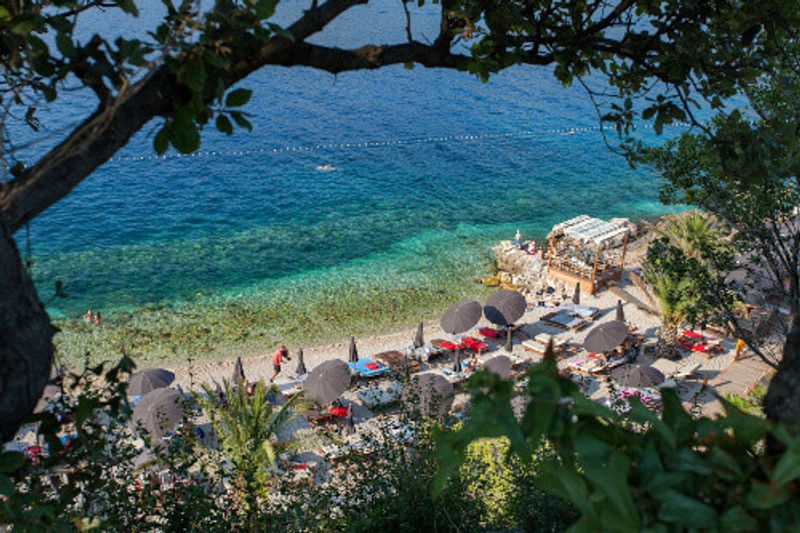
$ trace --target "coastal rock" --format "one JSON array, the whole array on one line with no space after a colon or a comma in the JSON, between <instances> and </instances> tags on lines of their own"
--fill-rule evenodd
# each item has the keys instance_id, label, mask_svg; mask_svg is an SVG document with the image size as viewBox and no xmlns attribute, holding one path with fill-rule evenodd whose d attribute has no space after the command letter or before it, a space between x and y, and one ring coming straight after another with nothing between
<instances>
[{"instance_id":1,"label":"coastal rock","mask_svg":"<svg viewBox=\"0 0 800 533\"><path fill-rule=\"evenodd\" d=\"M523 289L535 289L540 283L546 272L546 264L543 260L540 253L530 254L512 245L511 241L503 241L493 248L500 286L514 290Z\"/></svg>"}]
</instances>

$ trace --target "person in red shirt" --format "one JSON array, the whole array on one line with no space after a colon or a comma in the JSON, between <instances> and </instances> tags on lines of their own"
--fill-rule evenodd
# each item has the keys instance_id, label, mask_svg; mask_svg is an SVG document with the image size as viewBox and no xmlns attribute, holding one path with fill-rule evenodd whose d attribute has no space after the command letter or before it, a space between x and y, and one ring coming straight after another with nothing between
<instances>
[{"instance_id":1,"label":"person in red shirt","mask_svg":"<svg viewBox=\"0 0 800 533\"><path fill-rule=\"evenodd\" d=\"M291 359L289 355L288 349L282 345L276 351L273 357L273 373L270 379L272 383L281 371L281 363L284 358L290 361Z\"/></svg>"}]
</instances>

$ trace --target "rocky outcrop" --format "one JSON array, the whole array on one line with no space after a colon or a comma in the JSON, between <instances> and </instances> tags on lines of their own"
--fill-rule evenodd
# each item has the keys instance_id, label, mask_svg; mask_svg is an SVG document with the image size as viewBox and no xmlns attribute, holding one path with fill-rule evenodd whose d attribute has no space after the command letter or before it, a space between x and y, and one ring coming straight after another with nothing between
<instances>
[{"instance_id":1,"label":"rocky outcrop","mask_svg":"<svg viewBox=\"0 0 800 533\"><path fill-rule=\"evenodd\" d=\"M502 241L493 248L493 252L498 273L496 279L498 285L510 288L525 289L535 289L546 274L546 262L542 257L541 252L531 254L514 246L510 241Z\"/></svg>"}]
</instances>

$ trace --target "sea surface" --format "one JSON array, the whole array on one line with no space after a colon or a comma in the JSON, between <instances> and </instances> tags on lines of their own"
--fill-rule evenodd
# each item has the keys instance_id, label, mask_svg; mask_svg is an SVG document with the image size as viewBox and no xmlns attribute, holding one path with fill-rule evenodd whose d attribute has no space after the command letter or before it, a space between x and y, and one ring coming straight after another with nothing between
<instances>
[{"instance_id":1,"label":"sea surface","mask_svg":"<svg viewBox=\"0 0 800 533\"><path fill-rule=\"evenodd\" d=\"M254 129L231 136L208 130L198 155L156 157L151 146L156 123L150 125L104 166L31 224L29 240L23 230L17 236L21 251L33 259L33 275L48 310L64 332L56 338L65 357L73 359L92 349L106 357L124 349L163 360L195 350L216 354L218 345L260 347L287 339L300 343L384 329L433 316L459 297L483 297L487 292L473 280L490 272L490 246L520 230L525 238L543 238L553 224L581 213L602 217L651 217L667 210L658 201L659 178L645 168L632 169L605 145L594 108L581 88L563 88L548 68L511 68L484 83L463 72L394 66L374 71L334 75L306 68L262 68L242 84L255 92L246 109ZM318 43L341 46L402 41L404 20L400 2L386 0L355 9L314 39ZM95 105L85 92L64 93L62 104L43 110L47 139L19 153L33 159ZM138 22L111 12L81 24L84 37L109 24L130 35L157 22L161 9L148 0ZM433 37L437 21L435 8L414 9L414 32ZM84 325L79 318L88 308L101 310L106 320L99 329ZM277 20L293 20L297 6L282 9ZM61 280L69 297L54 296L54 281ZM31 135L20 129L19 140Z\"/></svg>"}]
</instances>

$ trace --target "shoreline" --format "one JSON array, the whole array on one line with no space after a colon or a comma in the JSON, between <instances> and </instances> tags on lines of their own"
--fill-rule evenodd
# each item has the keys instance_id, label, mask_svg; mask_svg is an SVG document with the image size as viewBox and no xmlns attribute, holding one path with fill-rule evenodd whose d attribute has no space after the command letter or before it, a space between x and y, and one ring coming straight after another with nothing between
<instances>
[{"instance_id":1,"label":"shoreline","mask_svg":"<svg viewBox=\"0 0 800 533\"><path fill-rule=\"evenodd\" d=\"M106 321L98 327L74 318L56 319L53 323L62 330L55 339L60 364L75 369L83 366L88 352L90 364L118 360L124 353L131 356L140 368L151 366L170 367L195 364L212 364L239 356L256 359L285 343L293 354L299 347L315 352L323 348L329 351L339 344L348 342L351 335L357 339L390 338L413 329L421 320L429 327L448 306L461 299L475 299L482 301L498 288L485 285L479 281L494 273L496 262L492 254L486 262L485 250L475 249L473 261L465 265L454 264L452 269L426 280L427 284L418 286L403 278L398 286L389 286L385 279L367 279L368 285L361 287L358 279L347 280L340 286L328 287L306 294L290 291L285 295L265 300L257 293L221 297L204 302L170 303L147 306L132 312L106 314ZM654 224L661 216L636 219L637 223ZM542 241L543 237L534 235L531 240Z\"/></svg>"}]
</instances>

